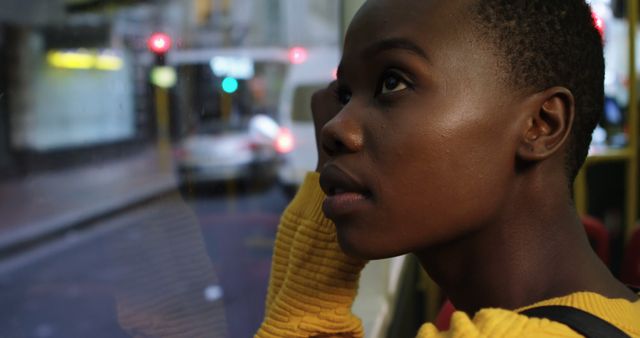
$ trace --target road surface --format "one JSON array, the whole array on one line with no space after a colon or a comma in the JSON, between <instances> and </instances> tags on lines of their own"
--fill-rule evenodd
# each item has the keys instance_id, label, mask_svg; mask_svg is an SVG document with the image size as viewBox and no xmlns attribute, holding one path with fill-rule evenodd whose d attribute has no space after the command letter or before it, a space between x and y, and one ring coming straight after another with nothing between
<instances>
[{"instance_id":1,"label":"road surface","mask_svg":"<svg viewBox=\"0 0 640 338\"><path fill-rule=\"evenodd\" d=\"M287 202L287 197L275 186L258 191L240 190L231 185L213 187L208 193L173 193L104 220L90 227L44 244L24 254L0 262L0 337L67 338L82 337L107 338L130 337L217 337L242 338L252 336L262 319L273 242L279 217Z\"/></svg>"}]
</instances>

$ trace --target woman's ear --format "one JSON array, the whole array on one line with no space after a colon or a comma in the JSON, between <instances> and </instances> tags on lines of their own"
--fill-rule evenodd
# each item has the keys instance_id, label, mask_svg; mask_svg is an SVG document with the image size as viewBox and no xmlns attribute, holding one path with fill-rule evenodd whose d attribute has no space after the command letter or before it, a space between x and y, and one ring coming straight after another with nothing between
<instances>
[{"instance_id":1,"label":"woman's ear","mask_svg":"<svg viewBox=\"0 0 640 338\"><path fill-rule=\"evenodd\" d=\"M517 152L517 157L526 162L534 162L543 160L555 154L565 143L570 133L575 115L575 109L574 98L572 94L567 88L561 87L554 87L541 92L539 92L533 95L526 101L525 108L527 116L525 125Z\"/></svg>"}]
</instances>

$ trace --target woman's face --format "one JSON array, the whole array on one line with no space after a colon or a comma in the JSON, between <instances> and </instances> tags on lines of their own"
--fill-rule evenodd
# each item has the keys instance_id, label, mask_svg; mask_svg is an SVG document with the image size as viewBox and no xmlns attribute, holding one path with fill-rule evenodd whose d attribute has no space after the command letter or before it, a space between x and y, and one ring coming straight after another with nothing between
<instances>
[{"instance_id":1,"label":"woman's face","mask_svg":"<svg viewBox=\"0 0 640 338\"><path fill-rule=\"evenodd\" d=\"M343 249L351 254L372 259L413 252L450 241L498 219L501 205L508 202L508 184L514 173L518 131L515 126L513 97L501 83L499 63L489 45L477 36L466 10L468 0L374 0L368 2L358 14L349 29L339 70L339 88L336 94L343 103L342 110L323 127L321 140L331 158L321 172L321 187L329 195L323 207L326 215L336 223L338 238Z\"/></svg>"}]
</instances>

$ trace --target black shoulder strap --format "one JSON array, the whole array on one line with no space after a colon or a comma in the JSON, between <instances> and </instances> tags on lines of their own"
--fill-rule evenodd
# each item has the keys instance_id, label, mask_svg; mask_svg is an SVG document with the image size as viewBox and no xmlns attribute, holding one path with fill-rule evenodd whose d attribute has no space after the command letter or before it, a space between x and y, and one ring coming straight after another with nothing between
<instances>
[{"instance_id":1,"label":"black shoulder strap","mask_svg":"<svg viewBox=\"0 0 640 338\"><path fill-rule=\"evenodd\" d=\"M631 338L621 330L608 322L600 318L589 313L576 308L565 306L542 306L526 310L520 313L530 317L544 318L567 325L576 332L588 338Z\"/></svg>"}]
</instances>

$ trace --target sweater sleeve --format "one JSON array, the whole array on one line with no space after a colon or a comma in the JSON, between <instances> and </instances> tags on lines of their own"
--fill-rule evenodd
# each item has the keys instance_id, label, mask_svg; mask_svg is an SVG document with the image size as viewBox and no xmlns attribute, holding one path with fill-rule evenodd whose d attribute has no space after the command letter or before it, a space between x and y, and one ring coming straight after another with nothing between
<instances>
[{"instance_id":1,"label":"sweater sleeve","mask_svg":"<svg viewBox=\"0 0 640 338\"><path fill-rule=\"evenodd\" d=\"M323 215L321 208L324 195L319 186L317 173L309 173L299 191L283 214L276 238L264 320L255 337L260 338L309 337L341 334L351 337L363 337L363 329L360 320L350 312L356 294L360 272L367 262L347 256L341 251L336 238L335 225Z\"/></svg>"}]
</instances>

